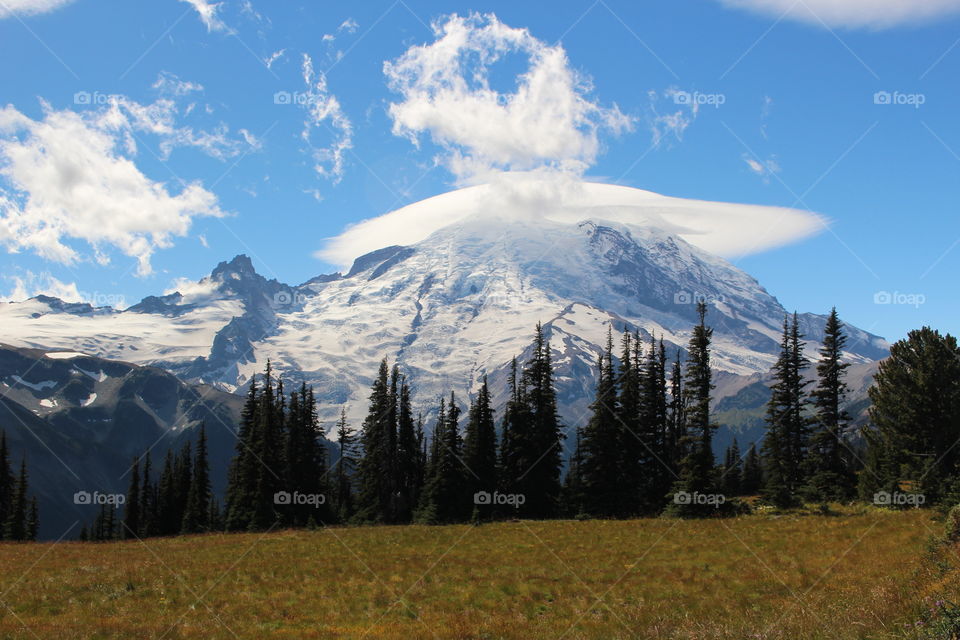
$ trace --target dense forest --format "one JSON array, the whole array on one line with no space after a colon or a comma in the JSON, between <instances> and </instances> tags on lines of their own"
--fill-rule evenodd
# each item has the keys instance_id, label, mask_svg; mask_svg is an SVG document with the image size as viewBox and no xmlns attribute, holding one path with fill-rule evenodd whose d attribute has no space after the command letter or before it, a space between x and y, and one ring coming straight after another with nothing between
<instances>
[{"instance_id":1,"label":"dense forest","mask_svg":"<svg viewBox=\"0 0 960 640\"><path fill-rule=\"evenodd\" d=\"M428 436L422 414L411 406L410 382L398 366L382 361L371 388L367 418L354 430L343 411L336 426L337 454L323 436L312 388L302 385L288 394L270 366L250 384L242 413L223 506L211 493L205 429L178 453L169 452L159 473L155 473L148 453L134 461L124 508L106 504L81 537L96 540L217 531L269 530L278 527L315 527L333 523L376 524L479 522L505 518L626 518L664 514L687 517L735 515L762 503L783 509L813 503L863 501L885 507L951 505L960 500L959 452L953 451L960 434L960 352L954 338L923 327L894 345L871 387L871 424L856 438L847 415L843 325L834 309L830 312L815 363L806 356L796 314L785 318L761 443L732 444L718 463L713 450L711 339L705 304L698 305L699 318L686 348L669 354L662 340L643 340L638 332L624 331L615 350L612 328L596 365L599 376L588 422L568 428L558 416L549 341L538 324L528 362L512 361L507 403L496 417L486 377L474 397L465 403L453 393L439 399ZM15 509L24 510L26 475L15 491ZM35 529L36 514L16 517Z\"/></svg>"}]
</instances>

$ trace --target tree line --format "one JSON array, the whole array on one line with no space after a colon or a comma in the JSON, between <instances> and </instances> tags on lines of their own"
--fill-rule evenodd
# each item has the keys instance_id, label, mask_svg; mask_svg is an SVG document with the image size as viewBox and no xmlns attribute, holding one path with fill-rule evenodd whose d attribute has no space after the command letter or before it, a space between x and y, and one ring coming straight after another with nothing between
<instances>
[{"instance_id":1,"label":"tree line","mask_svg":"<svg viewBox=\"0 0 960 640\"><path fill-rule=\"evenodd\" d=\"M758 496L761 501L784 508L812 502L867 500L906 489L923 492L929 503L960 498L960 456L952 451L960 436L960 354L955 339L924 327L893 346L871 389L871 424L863 430L866 447L856 444L850 432L844 354L847 338L835 308L829 313L812 378L797 314L785 317L766 410L764 439L742 451L735 439L718 464L712 442L718 426L712 416L711 328L706 321L707 307L701 303L688 346L668 356L664 342L625 329L615 356L612 331L597 362L597 384L587 423L577 427L566 474L561 483L565 429L558 416L550 343L538 323L528 361L511 363L505 407L497 420L486 376L465 410L454 392L438 400L431 436L426 436L423 415L413 412L409 379L384 358L372 385L367 415L355 434L342 411L336 427L338 452L333 463L319 422L313 389L304 384L288 395L268 362L265 372L252 380L243 408L222 511L211 492L204 430L176 455L169 451L158 480L153 477L148 454L134 462L122 521L110 505L84 535L93 539L217 531L267 530L274 527L310 527L333 523L451 523L509 517L533 518L584 517L622 518L668 514L693 517L740 512L749 508L736 497Z\"/></svg>"}]
</instances>

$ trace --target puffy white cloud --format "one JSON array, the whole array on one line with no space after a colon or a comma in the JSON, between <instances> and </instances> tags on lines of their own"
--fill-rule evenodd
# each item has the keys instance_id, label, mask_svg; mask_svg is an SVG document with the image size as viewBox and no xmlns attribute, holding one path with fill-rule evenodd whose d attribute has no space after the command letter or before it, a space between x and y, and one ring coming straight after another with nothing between
<instances>
[{"instance_id":1,"label":"puffy white cloud","mask_svg":"<svg viewBox=\"0 0 960 640\"><path fill-rule=\"evenodd\" d=\"M0 4L0 19L10 17L14 15L32 15L44 13L52 11L72 2L74 0L3 0Z\"/></svg>"},{"instance_id":2,"label":"puffy white cloud","mask_svg":"<svg viewBox=\"0 0 960 640\"><path fill-rule=\"evenodd\" d=\"M834 27L871 28L887 28L899 25L929 22L938 18L960 12L960 0L750 0L719 0L726 6L750 10L776 18L783 17L803 22Z\"/></svg>"},{"instance_id":3,"label":"puffy white cloud","mask_svg":"<svg viewBox=\"0 0 960 640\"><path fill-rule=\"evenodd\" d=\"M219 18L218 13L222 3L212 3L207 0L180 0L191 5L196 11L209 32L216 31L224 31L228 30L226 24Z\"/></svg>"},{"instance_id":4,"label":"puffy white cloud","mask_svg":"<svg viewBox=\"0 0 960 640\"><path fill-rule=\"evenodd\" d=\"M591 218L641 226L653 226L676 234L698 247L721 256L741 256L788 244L822 231L826 222L811 212L775 207L712 202L669 197L625 186L584 182L575 175L546 170L531 173L515 172L498 174L492 183L464 188L418 202L376 218L355 224L336 237L329 239L316 256L338 266L347 267L356 257L385 246L415 244L441 228L472 218L485 218L497 225L497 217L505 220L545 218L552 221L572 224ZM763 229L765 234L746 233L744 229Z\"/></svg>"},{"instance_id":5,"label":"puffy white cloud","mask_svg":"<svg viewBox=\"0 0 960 640\"><path fill-rule=\"evenodd\" d=\"M466 17L452 15L433 23L434 42L413 46L398 58L383 64L389 87L403 99L388 106L394 132L418 144L422 133L444 149L446 166L463 182L481 180L493 170L526 170L549 167L580 173L593 164L600 150L598 131L605 129L615 133L631 128L631 121L615 106L605 108L589 98L591 83L571 68L563 47L547 45L523 29L509 27L492 15L472 14ZM506 57L525 57L527 69L517 77L514 91L499 91L491 85L491 68Z\"/></svg>"},{"instance_id":6,"label":"puffy white cloud","mask_svg":"<svg viewBox=\"0 0 960 640\"><path fill-rule=\"evenodd\" d=\"M108 249L112 247L137 260L139 275L151 273L150 257L157 250L171 246L174 237L186 235L195 216L223 216L215 195L196 182L183 185L177 194L166 185L146 177L132 160L136 153L134 131L147 131L174 140L169 144L219 148L219 143L191 130L181 131L172 125L167 106L144 106L122 98L114 98L109 105L82 113L54 109L43 101L43 117L36 121L9 105L0 111L0 244L12 251L28 250L57 263L73 264L83 257L71 241L82 241L92 248L95 259L102 264L109 262Z\"/></svg>"},{"instance_id":7,"label":"puffy white cloud","mask_svg":"<svg viewBox=\"0 0 960 640\"><path fill-rule=\"evenodd\" d=\"M344 174L346 152L353 147L352 139L353 133L352 123L343 110L337 97L329 92L324 73L315 71L311 57L304 53L302 65L302 76L306 87L306 91L301 101L307 112L301 137L310 147L313 155L315 172L337 184ZM327 139L326 144L319 144L315 141L318 136Z\"/></svg>"}]
</instances>

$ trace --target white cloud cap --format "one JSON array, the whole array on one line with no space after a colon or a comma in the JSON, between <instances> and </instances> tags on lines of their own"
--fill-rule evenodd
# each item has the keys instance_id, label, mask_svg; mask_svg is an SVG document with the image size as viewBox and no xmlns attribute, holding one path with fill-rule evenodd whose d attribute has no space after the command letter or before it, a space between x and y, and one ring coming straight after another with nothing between
<instances>
[{"instance_id":1,"label":"white cloud cap","mask_svg":"<svg viewBox=\"0 0 960 640\"><path fill-rule=\"evenodd\" d=\"M485 218L495 225L520 219L535 220L540 217L557 222L573 224L589 218L605 220L641 227L652 226L678 235L695 246L724 257L739 257L795 242L823 230L827 222L819 216L809 212L777 207L713 202L675 198L625 186L580 181L576 176L545 170L531 173L511 172L496 175L490 184L473 186L436 196L351 226L344 233L329 240L315 256L345 269L358 256L389 245L413 245L439 229L473 218Z\"/></svg>"}]
</instances>

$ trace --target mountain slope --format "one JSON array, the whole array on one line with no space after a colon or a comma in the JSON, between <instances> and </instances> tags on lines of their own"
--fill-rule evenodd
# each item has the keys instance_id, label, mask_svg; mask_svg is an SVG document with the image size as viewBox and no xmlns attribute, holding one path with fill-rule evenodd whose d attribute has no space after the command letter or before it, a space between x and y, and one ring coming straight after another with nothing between
<instances>
[{"instance_id":1,"label":"mountain slope","mask_svg":"<svg viewBox=\"0 0 960 640\"><path fill-rule=\"evenodd\" d=\"M429 411L441 393L454 389L461 397L475 389L484 373L501 395L510 358L525 355L536 322L542 322L553 344L561 414L571 424L581 421L593 393L593 366L608 331L639 330L644 339L662 338L671 352L685 345L696 317L695 300L705 300L710 306L709 322L714 326L713 364L717 371L740 377L766 373L773 362L785 309L757 281L743 271L671 234L649 225L634 225L594 218L573 222L499 218L493 214L449 224L415 245L388 247L358 258L349 273L320 276L296 287L260 277L244 255L217 266L211 275L179 293L148 299L124 311L65 304L47 297L0 305L0 319L7 328L7 341L20 345L67 349L161 367L191 382L211 384L228 391L238 390L271 359L279 370L316 386L323 419L330 423L345 404L356 425L364 412L370 380L381 357L397 360L412 380L415 403ZM887 344L880 338L849 326L848 360L865 366L886 355ZM822 335L824 316L803 313L800 324L808 340L816 343Z\"/></svg>"},{"instance_id":2,"label":"mountain slope","mask_svg":"<svg viewBox=\"0 0 960 640\"><path fill-rule=\"evenodd\" d=\"M30 485L40 502L41 538L60 537L73 522L90 522L97 508L74 503L74 492L125 493L129 482L128 470L133 458L150 449L155 472L159 472L166 451L196 437L197 426L206 424L214 491L222 493L235 441L234 432L243 398L205 385L186 385L166 371L69 352L48 352L0 345L0 427L6 431L15 466L25 454L31 474ZM80 524L73 529L71 538L79 534Z\"/></svg>"}]
</instances>

